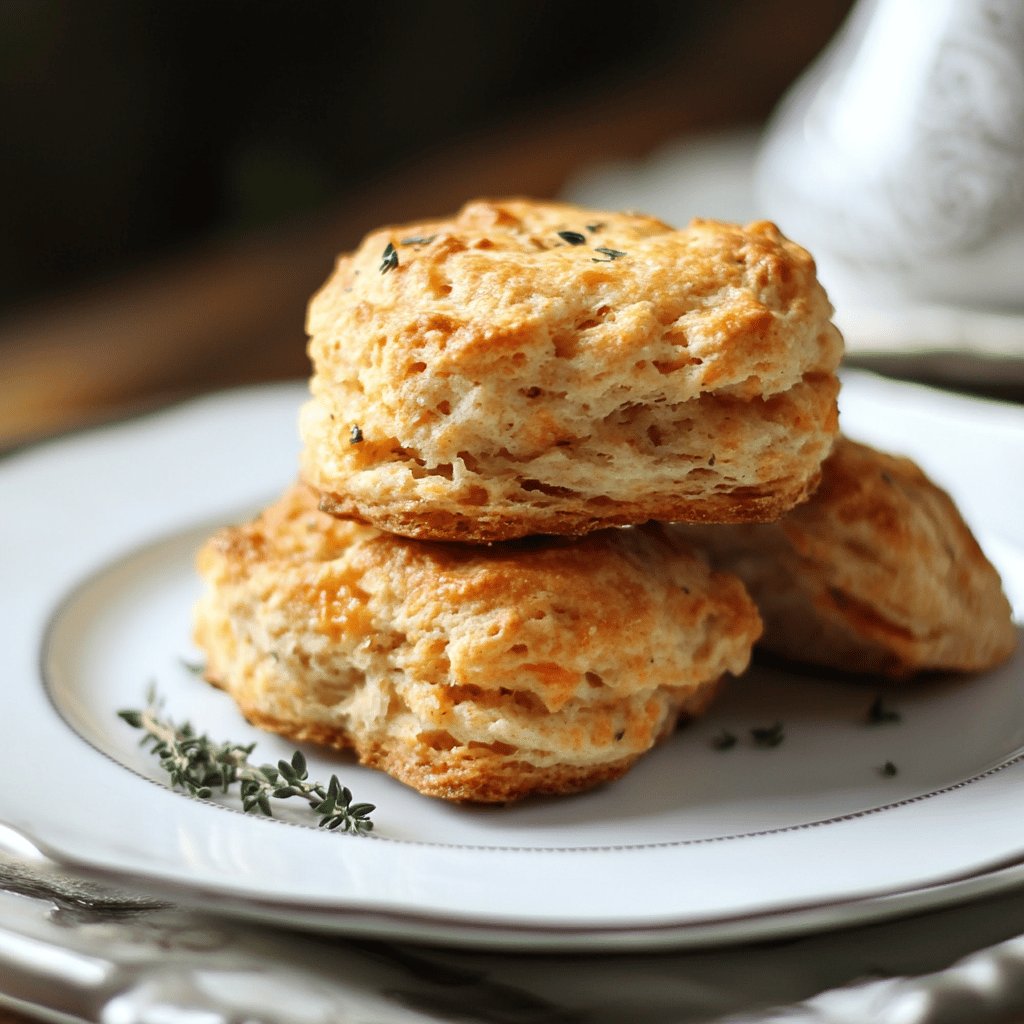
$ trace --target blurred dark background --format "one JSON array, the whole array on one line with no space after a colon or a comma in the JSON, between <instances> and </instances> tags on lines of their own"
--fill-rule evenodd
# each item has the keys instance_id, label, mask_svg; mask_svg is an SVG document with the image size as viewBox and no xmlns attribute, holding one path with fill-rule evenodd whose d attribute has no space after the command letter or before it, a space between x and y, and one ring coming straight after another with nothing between
<instances>
[{"instance_id":1,"label":"blurred dark background","mask_svg":"<svg viewBox=\"0 0 1024 1024\"><path fill-rule=\"evenodd\" d=\"M60 358L64 408L97 415L142 396L174 394L246 380L305 373L301 314L306 297L329 270L331 256L377 223L450 211L475 194L555 194L569 176L590 162L640 156L689 131L759 122L840 24L851 0L641 0L608 8L585 0L444 0L363 4L306 0L0 0L0 362L9 378L4 407L25 400ZM72 382L100 374L107 349L121 353L78 399ZM50 429L46 412L26 407L26 430Z\"/></svg>"},{"instance_id":2,"label":"blurred dark background","mask_svg":"<svg viewBox=\"0 0 1024 1024\"><path fill-rule=\"evenodd\" d=\"M74 282L211 232L240 233L315 209L427 150L441 151L515 113L596 88L674 59L681 40L695 41L719 15L722 4L641 3L621 6L613 24L593 16L594 4L572 0L556 3L339 3L107 0L98 4L24 1L7 4L8 25L2 36L3 182L11 219L0 263L0 300L8 302Z\"/></svg>"}]
</instances>

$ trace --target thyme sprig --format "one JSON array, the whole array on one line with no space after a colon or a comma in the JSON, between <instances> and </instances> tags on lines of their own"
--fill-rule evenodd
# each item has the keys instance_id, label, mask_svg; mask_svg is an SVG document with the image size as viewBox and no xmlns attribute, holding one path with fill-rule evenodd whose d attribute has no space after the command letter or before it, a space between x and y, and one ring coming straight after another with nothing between
<instances>
[{"instance_id":1,"label":"thyme sprig","mask_svg":"<svg viewBox=\"0 0 1024 1024\"><path fill-rule=\"evenodd\" d=\"M352 793L333 774L327 786L309 779L306 762L301 751L295 751L290 761L280 760L277 765L254 765L248 760L256 745L213 741L205 734L197 733L188 721L177 724L164 714L162 701L152 686L147 693L147 706L141 710L120 710L117 715L131 726L144 732L140 744L158 758L173 787L183 789L196 799L209 799L217 788L225 794L235 784L239 785L243 812L272 816L271 800L301 796L319 817L318 827L363 835L373 830L370 814L376 807L368 803L353 803Z\"/></svg>"}]
</instances>

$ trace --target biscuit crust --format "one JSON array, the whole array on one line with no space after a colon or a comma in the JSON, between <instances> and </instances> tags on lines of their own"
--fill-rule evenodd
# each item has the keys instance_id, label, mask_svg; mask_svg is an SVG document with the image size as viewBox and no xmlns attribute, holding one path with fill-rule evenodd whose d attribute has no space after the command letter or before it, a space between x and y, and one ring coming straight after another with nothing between
<instances>
[{"instance_id":1,"label":"biscuit crust","mask_svg":"<svg viewBox=\"0 0 1024 1024\"><path fill-rule=\"evenodd\" d=\"M220 531L197 556L206 589L195 610L195 639L207 656L207 679L229 692L250 722L292 737L353 750L362 762L382 769L423 793L452 800L507 801L530 795L574 792L620 776L682 717L703 712L724 673L741 674L761 627L757 612L738 579L713 571L666 527L601 531L577 542L539 538L488 547L417 542L323 514L311 489L297 485L250 524Z\"/></svg>"},{"instance_id":2,"label":"biscuit crust","mask_svg":"<svg viewBox=\"0 0 1024 1024\"><path fill-rule=\"evenodd\" d=\"M680 232L650 217L594 211L556 202L474 201L453 218L375 231L350 255L343 256L308 308L313 396L301 415L303 478L321 493L323 510L408 536L480 542L544 533L578 535L609 525L659 520L744 522L773 520L812 491L837 430L835 370L843 349L811 257L766 221L743 226L698 220Z\"/></svg>"},{"instance_id":3,"label":"biscuit crust","mask_svg":"<svg viewBox=\"0 0 1024 1024\"><path fill-rule=\"evenodd\" d=\"M687 528L683 534L709 552L715 565L739 575L747 585L765 621L763 647L783 657L837 669L904 678L923 671L981 671L1006 661L1017 643L1017 630L998 576L950 498L910 460L883 453L843 437L824 466L821 485L815 495L776 524Z\"/></svg>"}]
</instances>

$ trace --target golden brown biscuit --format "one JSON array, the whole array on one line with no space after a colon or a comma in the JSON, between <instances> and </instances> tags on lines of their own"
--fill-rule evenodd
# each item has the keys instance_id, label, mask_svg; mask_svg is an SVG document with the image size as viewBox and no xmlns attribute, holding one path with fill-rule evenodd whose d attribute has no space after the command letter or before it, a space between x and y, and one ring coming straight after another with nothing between
<instances>
[{"instance_id":1,"label":"golden brown biscuit","mask_svg":"<svg viewBox=\"0 0 1024 1024\"><path fill-rule=\"evenodd\" d=\"M947 494L934 485L914 463L842 438L824 465L821 485L815 495L776 524L684 528L681 534L708 550L716 566L737 573L747 585L765 621L763 647L787 658L842 669L902 677L924 670L974 671L993 667L1008 658L1016 643L1016 629L999 578Z\"/></svg>"},{"instance_id":2,"label":"golden brown biscuit","mask_svg":"<svg viewBox=\"0 0 1024 1024\"><path fill-rule=\"evenodd\" d=\"M483 541L540 533L581 534L606 525L647 521L764 521L776 518L812 490L837 429L835 374L843 345L810 256L766 221L745 227L699 220L679 232L650 217L600 212L557 203L511 200L471 202L453 219L383 229L370 234L354 254L343 256L308 310L313 398L302 411L303 474L332 514L362 519L387 531L420 538Z\"/></svg>"},{"instance_id":3,"label":"golden brown biscuit","mask_svg":"<svg viewBox=\"0 0 1024 1024\"><path fill-rule=\"evenodd\" d=\"M250 525L220 531L201 550L198 566L207 586L196 610L194 636L207 655L207 678L230 693L250 722L294 738L354 749L364 763L379 767L423 793L455 800L506 801L537 793L569 793L620 776L684 715L702 711L723 674L743 672L760 627L756 611L738 579L717 573L660 526L605 531L576 542L530 540L486 547L412 541L322 514L310 489L296 486Z\"/></svg>"}]
</instances>

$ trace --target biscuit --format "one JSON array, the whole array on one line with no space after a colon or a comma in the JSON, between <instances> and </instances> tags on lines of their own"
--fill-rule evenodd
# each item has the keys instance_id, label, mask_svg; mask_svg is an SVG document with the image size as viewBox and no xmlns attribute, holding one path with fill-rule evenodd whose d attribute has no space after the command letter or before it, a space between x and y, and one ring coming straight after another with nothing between
<instances>
[{"instance_id":1,"label":"biscuit","mask_svg":"<svg viewBox=\"0 0 1024 1024\"><path fill-rule=\"evenodd\" d=\"M715 565L741 576L756 601L766 626L761 645L774 653L798 661L852 671L904 677L926 670L977 671L993 667L1010 657L1018 635L999 579L951 499L910 460L882 453L843 437L823 467L822 483L814 496L775 524L683 528L682 535L706 549Z\"/></svg>"},{"instance_id":2,"label":"biscuit","mask_svg":"<svg viewBox=\"0 0 1024 1024\"><path fill-rule=\"evenodd\" d=\"M657 525L599 532L580 540L534 539L487 547L408 540L321 513L312 490L297 485L250 524L221 531L205 544L197 560L206 587L195 611L195 639L207 656L207 679L228 692L251 723L296 739L353 749L363 763L378 767L425 794L455 800L490 802L580 790L619 777L683 716L698 714L710 700L723 674L743 672L761 623L740 581L714 571L668 530Z\"/></svg>"},{"instance_id":3,"label":"biscuit","mask_svg":"<svg viewBox=\"0 0 1024 1024\"><path fill-rule=\"evenodd\" d=\"M321 493L323 510L417 538L489 542L540 533L578 535L609 525L648 521L771 521L810 493L837 431L835 372L843 348L811 257L767 222L739 226L704 220L677 231L650 217L600 212L557 203L510 200L470 202L455 218L384 229L371 233L354 254L343 256L308 308L313 393L301 416L303 478Z\"/></svg>"}]
</instances>

